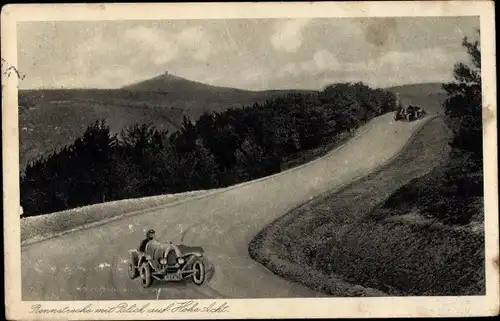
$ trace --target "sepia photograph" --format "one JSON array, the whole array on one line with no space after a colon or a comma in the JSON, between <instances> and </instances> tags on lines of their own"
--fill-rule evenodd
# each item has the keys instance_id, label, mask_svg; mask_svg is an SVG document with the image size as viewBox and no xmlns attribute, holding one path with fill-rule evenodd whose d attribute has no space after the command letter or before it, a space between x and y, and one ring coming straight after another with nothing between
<instances>
[{"instance_id":1,"label":"sepia photograph","mask_svg":"<svg viewBox=\"0 0 500 321\"><path fill-rule=\"evenodd\" d=\"M451 2L448 11L437 3L385 3L163 4L155 4L33 5L32 16L26 12L27 4L2 7L2 99L6 292L7 313L14 319L223 318L416 316L497 315L499 310L496 98L493 2Z\"/></svg>"}]
</instances>

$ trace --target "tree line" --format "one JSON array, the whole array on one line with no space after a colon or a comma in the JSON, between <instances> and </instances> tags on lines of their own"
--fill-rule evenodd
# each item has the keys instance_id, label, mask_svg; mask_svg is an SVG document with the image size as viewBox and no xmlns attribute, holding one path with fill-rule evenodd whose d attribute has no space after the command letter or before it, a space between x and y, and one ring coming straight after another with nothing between
<instances>
[{"instance_id":1,"label":"tree line","mask_svg":"<svg viewBox=\"0 0 500 321\"><path fill-rule=\"evenodd\" d=\"M302 152L319 147L341 134L355 129L372 118L396 109L396 98L392 93L381 89L373 89L361 83L342 83L328 86L322 91L314 93L296 93L241 108L232 108L220 113L205 113L195 123L185 116L178 131L172 133L156 129L153 124L139 124L126 128L116 135L112 134L104 119L92 123L74 143L30 163L21 176L21 204L27 217L108 201L227 186L280 172L286 159L292 159Z\"/></svg>"},{"instance_id":2,"label":"tree line","mask_svg":"<svg viewBox=\"0 0 500 321\"><path fill-rule=\"evenodd\" d=\"M483 168L482 102L481 61L480 40L470 41L466 36L461 44L469 53L470 63L461 62L454 65L454 80L442 86L447 94L447 98L444 103L447 126L453 131L453 137L450 144L452 148L450 160L444 176L441 193L436 194L431 214L445 222L457 224L465 224L479 214L479 218L484 217L484 212L478 213L478 201L484 203Z\"/></svg>"}]
</instances>

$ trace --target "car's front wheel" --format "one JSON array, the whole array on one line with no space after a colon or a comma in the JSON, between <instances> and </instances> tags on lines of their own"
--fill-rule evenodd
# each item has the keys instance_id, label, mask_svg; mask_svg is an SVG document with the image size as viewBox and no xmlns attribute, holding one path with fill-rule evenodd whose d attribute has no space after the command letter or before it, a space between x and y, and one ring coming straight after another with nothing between
<instances>
[{"instance_id":1,"label":"car's front wheel","mask_svg":"<svg viewBox=\"0 0 500 321\"><path fill-rule=\"evenodd\" d=\"M152 282L151 268L148 262L143 262L140 268L140 274L142 286L145 288L147 288L151 286Z\"/></svg>"},{"instance_id":2,"label":"car's front wheel","mask_svg":"<svg viewBox=\"0 0 500 321\"><path fill-rule=\"evenodd\" d=\"M129 262L128 271L128 272L130 279L136 279L139 274L139 272L137 268L134 264L130 263Z\"/></svg>"},{"instance_id":3,"label":"car's front wheel","mask_svg":"<svg viewBox=\"0 0 500 321\"><path fill-rule=\"evenodd\" d=\"M193 262L192 267L194 268L192 268L194 272L192 278L194 284L199 285L203 284L203 283L205 279L205 268L204 264L201 260L197 259Z\"/></svg>"}]
</instances>

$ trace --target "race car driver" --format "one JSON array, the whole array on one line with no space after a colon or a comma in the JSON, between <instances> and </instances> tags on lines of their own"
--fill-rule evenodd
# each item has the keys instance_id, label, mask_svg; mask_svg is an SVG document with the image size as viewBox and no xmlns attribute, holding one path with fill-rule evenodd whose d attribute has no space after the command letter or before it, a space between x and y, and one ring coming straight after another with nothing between
<instances>
[{"instance_id":1,"label":"race car driver","mask_svg":"<svg viewBox=\"0 0 500 321\"><path fill-rule=\"evenodd\" d=\"M149 242L153 240L155 236L155 232L153 229L149 229L146 234L146 238L140 243L139 250L141 252L145 252L146 246Z\"/></svg>"}]
</instances>

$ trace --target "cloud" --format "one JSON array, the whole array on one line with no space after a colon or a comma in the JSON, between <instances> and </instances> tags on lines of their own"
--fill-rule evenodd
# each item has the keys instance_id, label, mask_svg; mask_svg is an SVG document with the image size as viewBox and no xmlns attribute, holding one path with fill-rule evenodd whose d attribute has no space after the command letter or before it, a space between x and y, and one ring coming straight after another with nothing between
<instances>
[{"instance_id":1,"label":"cloud","mask_svg":"<svg viewBox=\"0 0 500 321\"><path fill-rule=\"evenodd\" d=\"M298 66L296 62L288 62L280 68L278 74L279 76L292 75L298 71Z\"/></svg>"},{"instance_id":2,"label":"cloud","mask_svg":"<svg viewBox=\"0 0 500 321\"><path fill-rule=\"evenodd\" d=\"M334 70L339 67L339 63L340 64L335 55L328 51L329 50L321 49L317 50L311 59L302 63L301 68L305 71L309 71L313 73L317 73L329 70Z\"/></svg>"},{"instance_id":3,"label":"cloud","mask_svg":"<svg viewBox=\"0 0 500 321\"><path fill-rule=\"evenodd\" d=\"M302 44L303 40L302 31L309 23L311 19L296 19L292 20L281 21L277 23L275 32L271 38L272 45L277 49L283 50L287 52L295 52L299 49Z\"/></svg>"},{"instance_id":4,"label":"cloud","mask_svg":"<svg viewBox=\"0 0 500 321\"><path fill-rule=\"evenodd\" d=\"M405 51L390 51L378 57L352 63L342 64L339 70L342 75L344 81L362 81L373 86L382 87L404 83L437 82L443 82L451 80L454 64L458 61L467 61L469 56L464 52L449 52L443 47L434 47L411 52ZM329 82L340 79L333 77L325 80Z\"/></svg>"},{"instance_id":5,"label":"cloud","mask_svg":"<svg viewBox=\"0 0 500 321\"><path fill-rule=\"evenodd\" d=\"M146 64L157 66L163 66L164 64L174 60L181 56L180 48L176 43L171 34L147 27L139 26L140 27L130 28L125 30L117 37L113 39L104 37L102 32L97 33L80 44L76 52L76 56L73 62L73 68L78 75L88 75L89 78L116 74L130 74L133 69Z\"/></svg>"},{"instance_id":6,"label":"cloud","mask_svg":"<svg viewBox=\"0 0 500 321\"><path fill-rule=\"evenodd\" d=\"M259 80L264 76L266 76L266 72L263 69L259 68L254 68L256 69L247 70L242 73L241 76L244 79L252 82L255 81Z\"/></svg>"},{"instance_id":7,"label":"cloud","mask_svg":"<svg viewBox=\"0 0 500 321\"><path fill-rule=\"evenodd\" d=\"M454 51L447 47L435 47L412 51L405 51L391 50L379 55L356 61L341 61L331 52L324 49L317 50L309 59L287 62L277 69L275 80L270 83L285 83L289 86L304 87L315 89L320 89L329 84L341 82L356 82L360 81L375 87L383 87L395 85L428 82L444 82L452 80L453 65L458 61L468 61L468 57L465 51Z\"/></svg>"},{"instance_id":8,"label":"cloud","mask_svg":"<svg viewBox=\"0 0 500 321\"><path fill-rule=\"evenodd\" d=\"M161 32L153 28L139 26L123 30L120 34L112 39L108 34L106 38L101 30L80 43L74 51L75 59L69 59L68 65L54 82L57 86L67 86L113 88L125 85L138 79L154 76L149 70L162 68L167 63L178 59L181 55L180 49L170 34Z\"/></svg>"},{"instance_id":9,"label":"cloud","mask_svg":"<svg viewBox=\"0 0 500 321\"><path fill-rule=\"evenodd\" d=\"M322 69L327 68L337 67L339 63L335 56L330 52L326 50L319 50L314 54L313 59L317 67Z\"/></svg>"},{"instance_id":10,"label":"cloud","mask_svg":"<svg viewBox=\"0 0 500 321\"><path fill-rule=\"evenodd\" d=\"M213 52L209 35L205 30L200 27L191 27L184 30L176 35L176 39L179 44L184 48L192 52L192 57L196 60L201 61L205 61Z\"/></svg>"},{"instance_id":11,"label":"cloud","mask_svg":"<svg viewBox=\"0 0 500 321\"><path fill-rule=\"evenodd\" d=\"M290 62L286 64L281 67L278 73L279 76L294 75L299 75L304 73L317 74L323 73L327 71L333 71L340 67L340 63L336 56L329 51L324 49L318 49L313 55L310 59L300 62Z\"/></svg>"},{"instance_id":12,"label":"cloud","mask_svg":"<svg viewBox=\"0 0 500 321\"><path fill-rule=\"evenodd\" d=\"M141 26L126 31L124 36L128 41L135 42L140 45L142 50L150 51L154 64L161 65L176 59L181 55L187 54L198 61L204 61L213 53L210 35L202 28L198 26L188 28L176 34L172 34L164 31L160 32L158 29Z\"/></svg>"},{"instance_id":13,"label":"cloud","mask_svg":"<svg viewBox=\"0 0 500 321\"><path fill-rule=\"evenodd\" d=\"M177 58L180 50L178 45L170 34L165 32L161 32L157 29L140 26L138 27L129 29L125 31L123 37L127 45L138 45L141 50L143 50L155 65L162 65Z\"/></svg>"},{"instance_id":14,"label":"cloud","mask_svg":"<svg viewBox=\"0 0 500 321\"><path fill-rule=\"evenodd\" d=\"M137 26L123 30L119 35L112 38L109 34L105 36L102 30L96 32L90 37L80 43L74 53L74 57L68 60L68 65L65 69L67 74L62 73L54 83L61 86L65 84L77 84L84 87L90 86L107 88L121 86L153 76L168 67L168 63L177 62L190 57L195 61L205 61L213 53L210 36L204 29L197 27L191 27L178 32L165 31L153 27Z\"/></svg>"}]
</instances>

